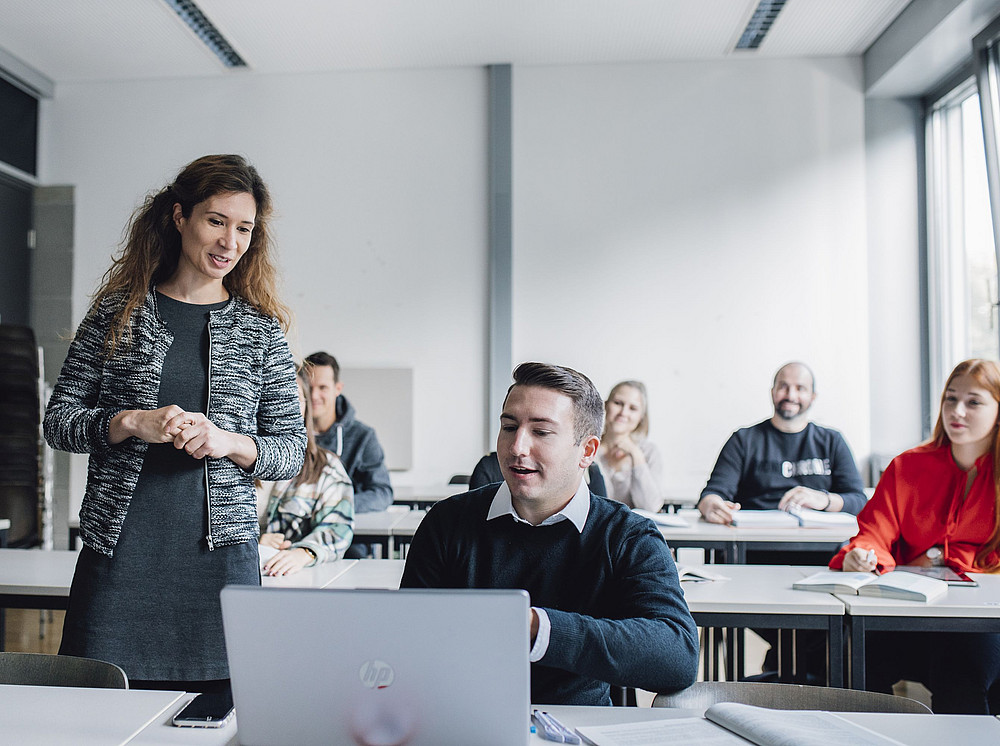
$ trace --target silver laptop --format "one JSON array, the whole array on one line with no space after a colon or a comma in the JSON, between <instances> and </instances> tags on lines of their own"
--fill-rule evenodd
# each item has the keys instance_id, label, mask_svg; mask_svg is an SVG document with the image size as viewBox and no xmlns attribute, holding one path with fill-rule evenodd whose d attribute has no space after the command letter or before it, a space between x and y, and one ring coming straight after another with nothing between
<instances>
[{"instance_id":1,"label":"silver laptop","mask_svg":"<svg viewBox=\"0 0 1000 746\"><path fill-rule=\"evenodd\" d=\"M505 746L528 744L530 693L528 594L515 590L336 590L227 586L220 595L240 743L246 746L358 745L363 746L439 746L452 743Z\"/></svg>"}]
</instances>

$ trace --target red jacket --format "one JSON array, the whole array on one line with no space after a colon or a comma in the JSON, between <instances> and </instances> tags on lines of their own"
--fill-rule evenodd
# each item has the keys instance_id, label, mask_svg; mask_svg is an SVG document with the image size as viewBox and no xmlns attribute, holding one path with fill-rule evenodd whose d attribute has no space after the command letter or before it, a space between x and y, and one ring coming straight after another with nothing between
<instances>
[{"instance_id":1,"label":"red jacket","mask_svg":"<svg viewBox=\"0 0 1000 746\"><path fill-rule=\"evenodd\" d=\"M963 500L968 474L956 465L949 445L937 446L930 444L906 451L893 459L880 480L873 496L858 516L859 532L829 563L831 569L842 569L844 554L856 547L876 550L879 571L890 571L897 565L914 563L931 546L942 546L945 561L964 571L975 571L974 558L980 547L992 538L996 524L996 496L992 450L976 461L977 473L967 497Z\"/></svg>"}]
</instances>

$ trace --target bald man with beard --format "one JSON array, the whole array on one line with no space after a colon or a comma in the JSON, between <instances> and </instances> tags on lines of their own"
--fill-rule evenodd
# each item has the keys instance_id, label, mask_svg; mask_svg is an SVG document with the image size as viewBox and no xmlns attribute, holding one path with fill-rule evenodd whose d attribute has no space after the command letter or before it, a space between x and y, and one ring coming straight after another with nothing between
<instances>
[{"instance_id":1,"label":"bald man with beard","mask_svg":"<svg viewBox=\"0 0 1000 746\"><path fill-rule=\"evenodd\" d=\"M771 392L774 409L772 417L756 425L736 430L725 445L697 504L705 521L730 525L737 510L789 509L797 506L821 511L858 513L866 502L863 485L850 449L839 431L817 425L809 420L808 413L817 396L813 373L805 363L791 362L781 367L775 375Z\"/></svg>"}]
</instances>

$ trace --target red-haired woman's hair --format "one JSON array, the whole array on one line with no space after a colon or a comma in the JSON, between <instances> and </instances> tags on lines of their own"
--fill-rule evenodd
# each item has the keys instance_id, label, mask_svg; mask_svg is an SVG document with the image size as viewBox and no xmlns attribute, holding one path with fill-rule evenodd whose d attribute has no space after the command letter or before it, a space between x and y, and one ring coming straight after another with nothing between
<instances>
[{"instance_id":1,"label":"red-haired woman's hair","mask_svg":"<svg viewBox=\"0 0 1000 746\"><path fill-rule=\"evenodd\" d=\"M932 436L932 442L936 445L942 446L950 443L943 422L942 412L948 389L956 378L968 375L980 387L986 390L996 401L1000 403L1000 364L994 361L979 359L971 359L959 363L951 373L944 387L939 408L939 414ZM990 448L993 454L994 504L995 523L991 539L977 551L974 562L977 568L990 573L1000 569L1000 505L1000 441L997 437L997 430L995 424Z\"/></svg>"}]
</instances>

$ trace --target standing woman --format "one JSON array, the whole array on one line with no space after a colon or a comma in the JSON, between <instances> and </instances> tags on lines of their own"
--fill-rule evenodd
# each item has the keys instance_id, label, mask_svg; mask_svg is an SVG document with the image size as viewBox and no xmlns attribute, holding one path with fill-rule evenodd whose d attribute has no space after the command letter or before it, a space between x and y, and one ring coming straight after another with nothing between
<instances>
[{"instance_id":1,"label":"standing woman","mask_svg":"<svg viewBox=\"0 0 1000 746\"><path fill-rule=\"evenodd\" d=\"M1000 419L1000 365L993 361L973 359L959 363L947 380L932 440L894 458L883 474L872 498L858 515L859 533L830 561L830 568L856 572L889 572L903 565L947 565L964 572L996 572L1000 567L1000 524L1000 442L996 436ZM924 682L932 692L934 712L984 714L998 709L990 704L988 691L1000 678L1000 633L927 633L885 632L869 634L866 672L870 690L891 691L891 686L901 677Z\"/></svg>"},{"instance_id":2,"label":"standing woman","mask_svg":"<svg viewBox=\"0 0 1000 746\"><path fill-rule=\"evenodd\" d=\"M597 460L603 472L607 488L607 496L634 508L657 512L662 508L664 502L662 458L656 446L647 439L649 424L646 389L644 384L638 381L621 381L613 387L605 403L605 424Z\"/></svg>"},{"instance_id":3,"label":"standing woman","mask_svg":"<svg viewBox=\"0 0 1000 746\"><path fill-rule=\"evenodd\" d=\"M54 448L90 454L87 485L80 512L80 531L84 544L73 578L60 653L113 661L126 671L133 687L215 692L229 685L219 594L224 584L260 584L254 480L292 478L301 468L306 437L297 401L294 365L284 335L290 314L276 297L272 243L268 228L271 198L257 171L239 155L211 155L192 162L164 189L148 197L129 222L123 247L107 273L71 345L44 417L45 437Z\"/></svg>"}]
</instances>

